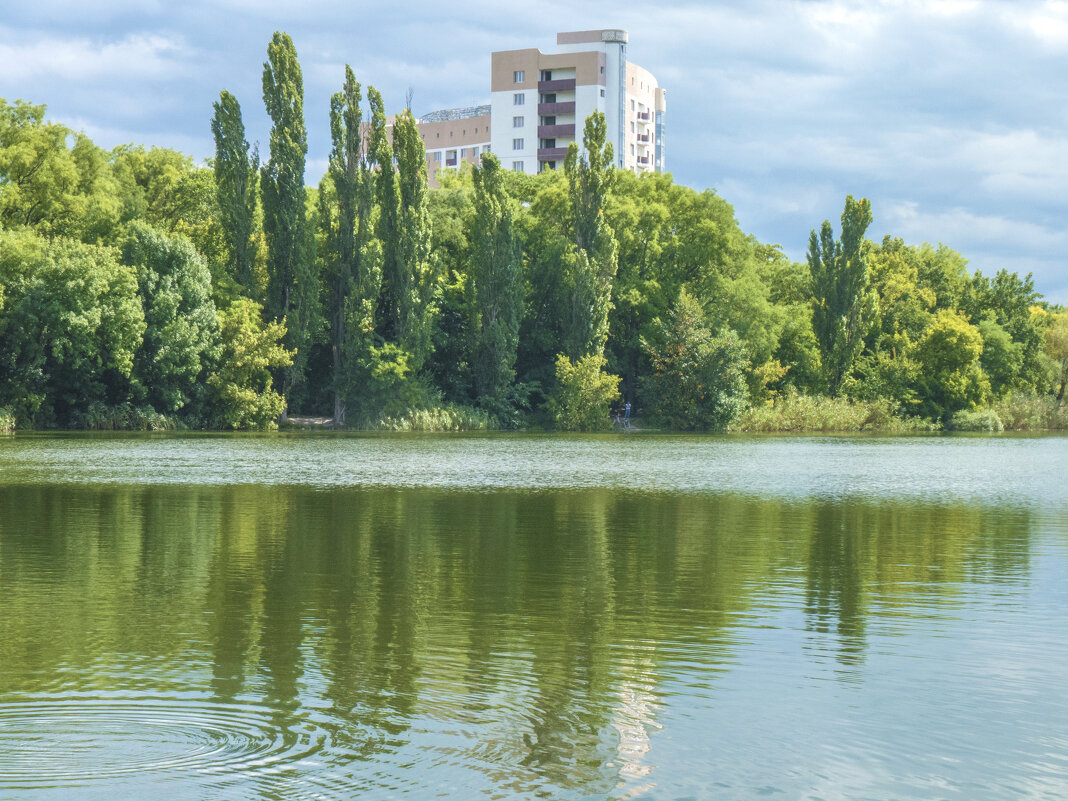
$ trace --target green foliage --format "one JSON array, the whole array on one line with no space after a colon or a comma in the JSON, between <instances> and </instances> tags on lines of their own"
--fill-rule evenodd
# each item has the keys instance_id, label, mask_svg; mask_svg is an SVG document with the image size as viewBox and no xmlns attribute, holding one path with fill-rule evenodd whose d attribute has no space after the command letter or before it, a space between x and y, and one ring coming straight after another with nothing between
<instances>
[{"instance_id":1,"label":"green foliage","mask_svg":"<svg viewBox=\"0 0 1068 801\"><path fill-rule=\"evenodd\" d=\"M1054 380L1056 400L1059 402L1063 400L1068 379L1068 310L1062 310L1050 316L1044 334L1044 352L1051 361L1056 378Z\"/></svg>"},{"instance_id":2,"label":"green foliage","mask_svg":"<svg viewBox=\"0 0 1068 801\"><path fill-rule=\"evenodd\" d=\"M268 61L263 64L263 100L273 123L270 135L270 158L261 171L263 223L268 249L268 288L266 308L269 315L279 321L294 311L299 319L290 320L288 341L300 347L306 345L309 308L299 301L315 296L314 278L311 274L307 249L304 175L307 142L303 110L303 88L302 73L290 35L276 31L268 48ZM303 298L295 298L293 293L299 293Z\"/></svg>"},{"instance_id":3,"label":"green foliage","mask_svg":"<svg viewBox=\"0 0 1068 801\"><path fill-rule=\"evenodd\" d=\"M118 403L124 401L129 391L129 381L145 327L135 270L120 263L113 248L90 245L67 239L44 240L28 232L0 234L0 286L4 287L5 303L0 323L0 403L10 407L19 420L38 426L69 425L93 403Z\"/></svg>"},{"instance_id":4,"label":"green foliage","mask_svg":"<svg viewBox=\"0 0 1068 801\"><path fill-rule=\"evenodd\" d=\"M333 358L334 420L336 424L344 423L346 411L346 368L354 356L349 347L352 341L347 333L350 295L356 290L356 304L366 299L369 303L364 313L373 316L373 307L380 285L380 274L369 287L366 275L370 267L368 250L371 233L371 204L374 181L366 162L361 164L361 88L350 67L346 64L343 88L331 97L330 122L332 145L328 173L320 190L320 224L326 239L326 274L331 290L328 313L332 331L331 349Z\"/></svg>"},{"instance_id":5,"label":"green foliage","mask_svg":"<svg viewBox=\"0 0 1068 801\"><path fill-rule=\"evenodd\" d=\"M364 427L371 430L402 432L440 432L483 431L495 428L493 421L486 411L464 406L448 405L443 407L411 410L397 417L384 417Z\"/></svg>"},{"instance_id":6,"label":"green foliage","mask_svg":"<svg viewBox=\"0 0 1068 801\"><path fill-rule=\"evenodd\" d=\"M8 407L0 407L0 434L12 432L16 426L16 419L14 414Z\"/></svg>"},{"instance_id":7,"label":"green foliage","mask_svg":"<svg viewBox=\"0 0 1068 801\"><path fill-rule=\"evenodd\" d=\"M990 384L980 365L983 343L979 329L969 324L959 313L943 310L938 313L915 347L914 354L920 366L919 389L922 402L921 411L926 416L947 421L959 410L976 408L986 400L990 391Z\"/></svg>"},{"instance_id":8,"label":"green foliage","mask_svg":"<svg viewBox=\"0 0 1068 801\"><path fill-rule=\"evenodd\" d=\"M970 432L985 432L992 433L1004 431L1004 426L996 411L989 409L977 409L975 410L962 410L954 413L948 427L955 431Z\"/></svg>"},{"instance_id":9,"label":"green foliage","mask_svg":"<svg viewBox=\"0 0 1068 801\"><path fill-rule=\"evenodd\" d=\"M713 334L696 300L683 291L663 322L658 320L650 339L643 341L653 369L642 383L644 404L657 422L671 429L723 431L745 410L747 397L746 376L748 361L745 350L734 331L724 330L717 336Z\"/></svg>"},{"instance_id":10,"label":"green foliage","mask_svg":"<svg viewBox=\"0 0 1068 801\"><path fill-rule=\"evenodd\" d=\"M513 380L523 299L522 277L519 244L512 225L513 213L510 199L504 191L499 161L491 154L485 154L481 168L474 169L475 215L469 237L472 245L470 264L472 279L470 285L473 340L471 362L476 394L483 406L499 407L505 404Z\"/></svg>"},{"instance_id":11,"label":"green foliage","mask_svg":"<svg viewBox=\"0 0 1068 801\"><path fill-rule=\"evenodd\" d=\"M226 90L221 90L219 101L213 104L214 114L211 124L215 145L214 174L220 222L225 240L228 259L229 274L251 297L254 293L256 284L254 273L255 252L252 239L257 208L258 152L250 149L246 139L240 106L236 98Z\"/></svg>"},{"instance_id":12,"label":"green foliage","mask_svg":"<svg viewBox=\"0 0 1068 801\"><path fill-rule=\"evenodd\" d=\"M279 322L261 323L262 307L251 299L241 298L218 313L221 344L221 352L217 368L207 378L207 385L210 389L210 420L213 427L236 429L272 429L285 407L285 399L274 390L271 370L288 366L292 361L293 354L280 345L285 336L285 325Z\"/></svg>"},{"instance_id":13,"label":"green foliage","mask_svg":"<svg viewBox=\"0 0 1068 801\"><path fill-rule=\"evenodd\" d=\"M145 327L142 345L135 358L134 379L151 407L166 415L182 410L197 394L203 379L203 370L217 355L218 325L214 304L211 299L210 273L203 258L184 237L169 237L142 223L131 225L122 249L122 262L136 270L139 294L143 304Z\"/></svg>"},{"instance_id":14,"label":"green foliage","mask_svg":"<svg viewBox=\"0 0 1068 801\"><path fill-rule=\"evenodd\" d=\"M422 370L432 348L432 329L436 313L435 296L440 281L430 256L431 227L427 198L426 155L416 120L409 109L396 116L393 128L393 149L397 162L397 185L399 201L395 229L394 261L384 264L383 284L390 297L389 309L392 316L392 331L397 343L411 354L413 371Z\"/></svg>"},{"instance_id":15,"label":"green foliage","mask_svg":"<svg viewBox=\"0 0 1068 801\"><path fill-rule=\"evenodd\" d=\"M809 432L842 433L866 431L893 433L937 430L939 425L918 417L899 417L897 403L890 399L855 400L841 397L835 398L802 394L791 388L771 402L752 407L738 418L730 429L735 431L759 433L786 432Z\"/></svg>"},{"instance_id":16,"label":"green foliage","mask_svg":"<svg viewBox=\"0 0 1068 801\"><path fill-rule=\"evenodd\" d=\"M609 196L614 177L612 144L607 142L607 127L603 113L595 112L586 119L581 154L576 143L570 143L564 165L569 188L570 226L575 247L565 255L562 276L569 307L562 340L565 353L576 359L583 355L603 353L609 330L612 282L617 270L617 242L604 217L602 206Z\"/></svg>"},{"instance_id":17,"label":"green foliage","mask_svg":"<svg viewBox=\"0 0 1068 801\"><path fill-rule=\"evenodd\" d=\"M44 105L32 105L19 100L11 105L0 97L0 228L28 227L47 237L71 237L87 242L100 242L110 237L119 221L120 207L118 187L108 166L106 155L83 134L73 132L64 126L44 120Z\"/></svg>"},{"instance_id":18,"label":"green foliage","mask_svg":"<svg viewBox=\"0 0 1068 801\"><path fill-rule=\"evenodd\" d=\"M836 395L853 367L853 363L863 344L863 338L871 324L876 310L876 297L870 288L867 261L863 236L872 219L870 203L865 199L856 202L850 194L847 198L842 216L842 232L840 241L835 241L830 221L824 221L818 238L815 229L811 233L808 254L808 261L813 283L813 328L820 350L830 392Z\"/></svg>"},{"instance_id":19,"label":"green foliage","mask_svg":"<svg viewBox=\"0 0 1068 801\"><path fill-rule=\"evenodd\" d=\"M999 399L993 404L992 409L1003 423L1005 430L1022 431L1068 430L1068 410L1053 396L1014 392L1007 397Z\"/></svg>"},{"instance_id":20,"label":"green foliage","mask_svg":"<svg viewBox=\"0 0 1068 801\"><path fill-rule=\"evenodd\" d=\"M609 411L612 403L619 398L619 377L603 372L606 361L600 354L589 354L574 362L561 353L556 360L556 373L557 387L548 404L548 410L557 428L564 431L596 431L610 428Z\"/></svg>"}]
</instances>

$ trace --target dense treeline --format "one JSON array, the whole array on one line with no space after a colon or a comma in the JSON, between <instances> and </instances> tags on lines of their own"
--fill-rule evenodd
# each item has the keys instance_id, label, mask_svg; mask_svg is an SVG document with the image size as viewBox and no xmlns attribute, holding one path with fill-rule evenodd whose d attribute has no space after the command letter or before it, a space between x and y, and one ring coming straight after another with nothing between
<instances>
[{"instance_id":1,"label":"dense treeline","mask_svg":"<svg viewBox=\"0 0 1068 801\"><path fill-rule=\"evenodd\" d=\"M583 431L608 425L609 410L626 399L653 425L682 430L899 427L1062 427L1068 372L1068 311L1041 300L1029 275L968 273L964 257L946 247L865 239L873 213L868 201L847 197L838 235L829 221L812 232L806 262L800 264L740 231L730 205L714 193L677 186L668 175L641 176L614 169L603 115L586 119L582 147L571 146L562 171L530 176L505 171L490 153L478 168L440 174L440 188L428 189L424 146L410 109L388 122L380 93L362 87L348 67L328 110L332 143L327 172L315 189L304 186L307 149L301 68L290 37L276 33L263 68L263 100L272 124L266 163L246 138L240 104L222 90L211 123L217 154L208 168L173 150L123 146L106 153L83 135L45 119L45 107L0 100L0 426L264 428L290 413L319 416L356 427L512 427L533 423Z\"/></svg>"}]
</instances>

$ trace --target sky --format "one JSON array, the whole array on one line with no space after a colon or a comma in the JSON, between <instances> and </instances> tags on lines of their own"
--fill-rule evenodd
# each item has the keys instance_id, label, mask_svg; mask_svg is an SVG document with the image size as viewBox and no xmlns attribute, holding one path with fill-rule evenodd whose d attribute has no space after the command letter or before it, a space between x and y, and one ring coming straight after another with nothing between
<instances>
[{"instance_id":1,"label":"sky","mask_svg":"<svg viewBox=\"0 0 1068 801\"><path fill-rule=\"evenodd\" d=\"M104 148L126 143L177 148L200 161L214 154L209 122L220 89L232 91L242 105L248 138L266 153L269 125L260 94L262 65L273 30L285 30L293 37L303 69L309 145L308 181L318 183L329 151L328 103L350 63L358 79L381 90L390 113L400 110L410 89L415 113L489 102L490 52L529 46L552 52L558 30L621 28L629 31L628 58L651 71L668 91L667 163L677 183L713 190L733 205L741 229L803 260L810 230L828 218L837 225L847 194L871 199L875 218L867 234L878 242L886 233L912 244L940 242L963 253L973 270L1033 272L1037 289L1053 302L1068 303L1068 2L922 1L757 0L750 2L599 2L548 0L518 4L472 0L419 2L202 0L0 0L0 97L46 104L49 118L83 131Z\"/></svg>"}]
</instances>

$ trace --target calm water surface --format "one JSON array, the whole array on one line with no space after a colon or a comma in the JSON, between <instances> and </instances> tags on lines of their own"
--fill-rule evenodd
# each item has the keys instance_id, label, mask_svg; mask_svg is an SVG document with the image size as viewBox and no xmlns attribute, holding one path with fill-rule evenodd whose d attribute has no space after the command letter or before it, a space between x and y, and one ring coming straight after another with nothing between
<instances>
[{"instance_id":1,"label":"calm water surface","mask_svg":"<svg viewBox=\"0 0 1068 801\"><path fill-rule=\"evenodd\" d=\"M763 438L459 436L146 436L19 436L0 439L0 799L625 799L1065 799L1068 790L1068 438Z\"/></svg>"}]
</instances>

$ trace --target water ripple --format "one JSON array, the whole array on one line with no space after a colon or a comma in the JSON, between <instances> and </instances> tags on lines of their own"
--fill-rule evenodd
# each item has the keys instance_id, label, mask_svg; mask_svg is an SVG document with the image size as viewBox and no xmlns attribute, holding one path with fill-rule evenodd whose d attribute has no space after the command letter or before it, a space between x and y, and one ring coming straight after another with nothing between
<instances>
[{"instance_id":1,"label":"water ripple","mask_svg":"<svg viewBox=\"0 0 1068 801\"><path fill-rule=\"evenodd\" d=\"M112 783L134 774L145 782L194 773L221 777L240 773L244 779L301 765L331 750L331 737L325 729L307 720L281 728L272 721L270 711L249 704L202 702L187 699L150 697L98 698L76 697L38 697L0 704L0 790L68 787Z\"/></svg>"}]
</instances>

